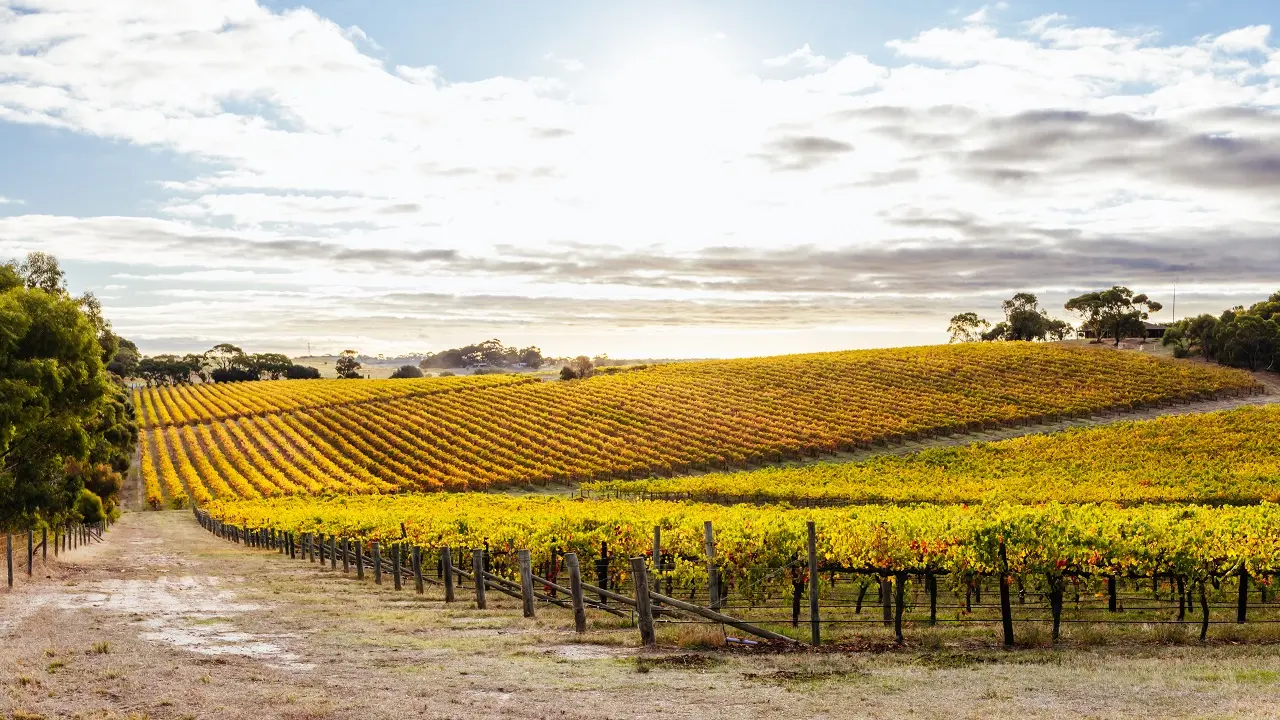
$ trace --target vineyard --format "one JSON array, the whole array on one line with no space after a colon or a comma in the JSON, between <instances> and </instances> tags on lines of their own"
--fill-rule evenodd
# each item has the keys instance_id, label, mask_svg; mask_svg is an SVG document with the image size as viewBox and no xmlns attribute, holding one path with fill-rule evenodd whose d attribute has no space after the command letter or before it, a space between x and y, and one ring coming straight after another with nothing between
<instances>
[{"instance_id":1,"label":"vineyard","mask_svg":"<svg viewBox=\"0 0 1280 720\"><path fill-rule=\"evenodd\" d=\"M737 468L909 439L1258 391L1258 384L1245 372L1166 362L1136 354L1017 343L1001 343L830 353L667 365L575 382L542 382L499 376L402 381L287 381L140 391L136 399L147 428L143 435L141 469L149 505L177 507L219 499L308 495L480 490L507 486L686 474L695 471Z\"/></svg>"},{"instance_id":2,"label":"vineyard","mask_svg":"<svg viewBox=\"0 0 1280 720\"><path fill-rule=\"evenodd\" d=\"M679 477L592 483L586 486L593 494L725 502L786 502L797 504L916 503L960 503L1003 502L1031 504L1046 502L1139 504L1155 503L1248 504L1280 501L1280 406L1270 405L1204 414L1176 416L951 448L932 449L905 456L881 456L859 463L827 463Z\"/></svg>"}]
</instances>

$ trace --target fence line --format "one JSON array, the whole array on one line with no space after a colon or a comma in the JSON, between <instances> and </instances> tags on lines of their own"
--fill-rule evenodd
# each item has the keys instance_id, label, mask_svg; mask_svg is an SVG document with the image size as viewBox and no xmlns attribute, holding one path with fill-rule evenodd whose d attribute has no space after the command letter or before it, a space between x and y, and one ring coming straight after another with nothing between
<instances>
[{"instance_id":1,"label":"fence line","mask_svg":"<svg viewBox=\"0 0 1280 720\"><path fill-rule=\"evenodd\" d=\"M1065 573L1049 580L1048 588L1027 590L1024 579L1007 572L954 578L957 602L938 605L938 578L950 575L942 570L832 567L819 564L814 547L816 532L812 521L808 526L808 542L795 561L781 567L761 567L762 578L733 589L716 564L713 528L706 527L706 585L689 588L687 599L674 597L670 572L675 558L662 552L660 532L655 529L654 556L629 558L627 564L615 563L604 542L595 565L596 585L582 580L576 554L551 549L551 558L536 573L530 551L496 552L487 547L472 549L470 571L454 564L451 547L427 549L410 542L402 527L402 539L387 546L334 536L235 527L193 507L199 525L219 538L320 564L321 568L336 572L339 556L346 575L354 569L359 580L372 568L377 585L388 573L399 591L411 581L419 595L427 584L445 587L444 603L456 602L456 590L473 592L477 609L487 607L487 590L521 600L526 617L535 617L538 603L575 611L575 628L583 632L586 608L630 618L641 630L642 643L651 644L653 624L703 624L730 627L771 641L793 643L798 641L760 625L810 625L810 644L822 645L822 627L878 623L892 628L898 643L904 643L904 615L928 607L928 624L1000 624L1004 646L1014 646L1014 606L1018 607L1019 622L1052 622L1054 642L1058 641L1062 624L1147 625L1188 624L1187 617L1199 606L1200 639L1205 641L1210 624L1280 623L1280 619L1248 619L1250 576L1242 569L1233 576L1239 587L1235 603L1209 602L1206 581L1162 574L1156 576ZM783 608L763 584L786 574L790 587L790 618L759 613ZM821 602L820 579L826 576L827 600L836 600L838 578L851 589L857 588L856 602ZM1079 581L1105 579L1106 604L1081 596ZM1122 581L1150 581L1150 593L1160 604L1151 605L1149 595L1121 591ZM1176 611L1176 618L1136 619L1118 613ZM864 608L870 611L879 606L881 618L851 618L841 615L851 607L860 616ZM1235 607L1235 621L1210 619L1211 610ZM436 578L423 570L428 552L436 554ZM982 595L995 582L997 603L983 604ZM515 575L515 580L493 571L495 559ZM1267 604L1270 578L1258 585L1263 605ZM998 608L998 618L961 616ZM559 570L569 571L569 587L559 583ZM626 583L613 578L629 574L631 595L624 593ZM808 594L808 618L803 618L801 598ZM1110 620L1080 616L1104 611ZM1062 617L1067 604L1074 605L1074 617ZM1162 582L1168 584L1167 602L1160 599ZM957 617L939 617L938 610L955 612ZM1127 599L1142 598L1137 606L1127 606ZM1074 590L1074 599L1066 601L1067 590ZM777 600L785 600L785 585ZM874 600L867 595L875 587Z\"/></svg>"},{"instance_id":2,"label":"fence line","mask_svg":"<svg viewBox=\"0 0 1280 720\"><path fill-rule=\"evenodd\" d=\"M41 527L40 538L37 542L34 528L27 528L26 533L26 559L24 564L20 555L16 563L14 554L19 545L15 543L15 535L11 531L5 533L4 548L7 582L7 589L12 590L15 582L15 568L20 569L24 568L28 578L33 577L37 552L42 562L47 564L51 538L55 559L61 554L86 544L103 541L103 534L110 526L110 520L95 523L85 524L73 524L53 528L53 535L50 539L49 527Z\"/></svg>"}]
</instances>

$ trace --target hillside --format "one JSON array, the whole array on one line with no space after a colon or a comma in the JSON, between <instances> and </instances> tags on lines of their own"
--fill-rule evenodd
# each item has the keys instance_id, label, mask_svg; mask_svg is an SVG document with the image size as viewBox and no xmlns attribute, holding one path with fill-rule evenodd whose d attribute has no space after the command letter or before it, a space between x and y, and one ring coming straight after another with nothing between
<instances>
[{"instance_id":1,"label":"hillside","mask_svg":"<svg viewBox=\"0 0 1280 720\"><path fill-rule=\"evenodd\" d=\"M1216 504L1248 504L1280 501L1280 404L1133 422L1120 422L1093 428L926 451L904 456L884 456L857 463L820 463L797 467L774 467L745 472L704 474L684 477L592 483L587 487L594 494L721 502L785 502L796 504L931 503L951 504L991 502L1038 503L1045 502L1137 504L1186 502Z\"/></svg>"},{"instance_id":2,"label":"hillside","mask_svg":"<svg viewBox=\"0 0 1280 720\"><path fill-rule=\"evenodd\" d=\"M202 503L212 498L334 493L379 493L418 490L462 490L740 467L912 438L1212 396L1255 392L1258 386L1246 373L1163 361L1134 354L1009 343L829 353L668 365L576 382L516 382L509 379L455 378L414 381L295 381L174 390L158 404L144 397L158 412L144 436L142 469L151 505L182 505L188 496ZM159 408L175 408L166 424Z\"/></svg>"}]
</instances>

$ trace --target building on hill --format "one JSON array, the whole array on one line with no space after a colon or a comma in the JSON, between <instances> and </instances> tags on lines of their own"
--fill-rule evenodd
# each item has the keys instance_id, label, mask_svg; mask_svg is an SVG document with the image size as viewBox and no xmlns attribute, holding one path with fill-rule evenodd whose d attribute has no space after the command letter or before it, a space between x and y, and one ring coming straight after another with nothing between
<instances>
[{"instance_id":1,"label":"building on hill","mask_svg":"<svg viewBox=\"0 0 1280 720\"><path fill-rule=\"evenodd\" d=\"M1146 332L1145 339L1162 339L1168 328L1168 324L1158 323L1144 322ZM1083 329L1078 333L1080 337L1088 339L1096 339L1097 335L1093 329ZM1110 336L1104 333L1105 338Z\"/></svg>"}]
</instances>

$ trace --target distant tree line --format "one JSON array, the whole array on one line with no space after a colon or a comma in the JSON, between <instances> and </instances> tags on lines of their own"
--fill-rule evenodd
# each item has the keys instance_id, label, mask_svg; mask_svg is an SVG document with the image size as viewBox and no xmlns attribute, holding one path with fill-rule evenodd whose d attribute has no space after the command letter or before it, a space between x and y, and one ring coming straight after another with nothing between
<instances>
[{"instance_id":1,"label":"distant tree line","mask_svg":"<svg viewBox=\"0 0 1280 720\"><path fill-rule=\"evenodd\" d=\"M264 379L317 379L322 376L317 368L294 364L287 355L275 353L249 354L231 343L220 343L204 353L183 355L165 354L142 358L133 342L128 342L127 347L123 344L108 367L115 367L119 375L143 380L149 386L181 385L196 382L230 382L253 381Z\"/></svg>"},{"instance_id":2,"label":"distant tree line","mask_svg":"<svg viewBox=\"0 0 1280 720\"><path fill-rule=\"evenodd\" d=\"M504 346L498 339L491 339L479 343L426 354L419 363L419 368L424 370L431 369L490 367L504 368L520 366L532 369L541 368L545 362L542 352L538 347L532 346L521 348Z\"/></svg>"},{"instance_id":3,"label":"distant tree line","mask_svg":"<svg viewBox=\"0 0 1280 720\"><path fill-rule=\"evenodd\" d=\"M1167 346L1173 346L1175 356L1186 357L1196 352L1205 359L1231 366L1257 370L1280 371L1280 292L1276 292L1266 300L1254 304L1247 309L1240 305L1216 316L1205 314L1171 323L1161 342Z\"/></svg>"},{"instance_id":4,"label":"distant tree line","mask_svg":"<svg viewBox=\"0 0 1280 720\"><path fill-rule=\"evenodd\" d=\"M66 277L55 257L35 251L22 260L0 265L0 529L47 526L73 521L95 522L117 514L118 497L137 444L138 432L133 405L119 373L109 367L122 348L133 345L116 335L103 315L101 305L91 293L75 298L67 290Z\"/></svg>"}]
</instances>

